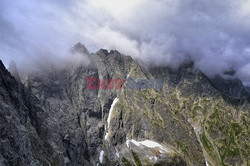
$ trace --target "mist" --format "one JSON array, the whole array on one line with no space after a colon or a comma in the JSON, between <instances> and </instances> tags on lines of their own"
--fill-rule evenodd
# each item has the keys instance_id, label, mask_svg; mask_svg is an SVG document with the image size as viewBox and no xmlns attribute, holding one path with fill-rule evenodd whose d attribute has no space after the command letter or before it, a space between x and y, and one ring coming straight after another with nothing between
<instances>
[{"instance_id":1,"label":"mist","mask_svg":"<svg viewBox=\"0 0 250 166\"><path fill-rule=\"evenodd\" d=\"M87 1L77 0L45 0L41 1L35 0L16 1L12 0L0 0L0 58L6 65L13 59L19 64L31 65L37 61L42 62L56 61L61 58L69 57L69 49L75 44L79 42L83 42L90 52L95 52L101 48L110 49L115 49L126 55L132 56L152 65L167 65L176 68L183 63L187 61L194 61L196 66L203 72L209 76L213 76L231 70L236 70L236 76L246 83L250 82L250 0L222 0L218 1L212 0L138 0L91 0Z\"/></svg>"}]
</instances>

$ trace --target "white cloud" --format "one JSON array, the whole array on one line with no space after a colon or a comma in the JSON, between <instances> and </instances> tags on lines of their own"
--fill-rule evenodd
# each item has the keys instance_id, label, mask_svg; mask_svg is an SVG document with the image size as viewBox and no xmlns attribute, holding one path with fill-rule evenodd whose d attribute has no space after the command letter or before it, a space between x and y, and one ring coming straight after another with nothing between
<instances>
[{"instance_id":1,"label":"white cloud","mask_svg":"<svg viewBox=\"0 0 250 166\"><path fill-rule=\"evenodd\" d=\"M231 69L237 70L242 80L247 80L249 76L246 71L250 63L250 0L240 0L236 1L232 0L209 1L203 0L198 1L194 0L122 0L90 0L86 1L78 0L73 1L63 0L58 1L52 0L39 1L37 0L15 1L11 0L2 0L0 5L2 6L0 14L1 26L0 31L6 35L0 39L0 56L4 55L3 59L7 61L11 59L18 59L23 61L45 57L66 56L67 49L79 41L83 42L91 51L95 51L100 48L115 49L135 57L139 57L143 60L157 65L166 64L175 67L187 60L194 60L196 64L201 70L210 75L218 74Z\"/></svg>"}]
</instances>

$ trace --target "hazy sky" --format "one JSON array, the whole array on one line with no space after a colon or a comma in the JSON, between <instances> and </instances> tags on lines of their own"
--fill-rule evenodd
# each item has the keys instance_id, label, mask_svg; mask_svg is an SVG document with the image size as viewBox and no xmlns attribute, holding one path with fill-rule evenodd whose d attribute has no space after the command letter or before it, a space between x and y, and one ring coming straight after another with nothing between
<instances>
[{"instance_id":1,"label":"hazy sky","mask_svg":"<svg viewBox=\"0 0 250 166\"><path fill-rule=\"evenodd\" d=\"M116 49L121 52L151 63L155 65L168 65L176 67L187 60L193 60L198 67L204 72L209 75L219 74L227 70L233 69L237 71L237 76L243 80L250 82L250 0L87 0L0 0L0 57L6 65L12 58L20 63L48 60L53 60L59 57L69 56L67 52L69 48L79 41L85 44L88 49L92 52L96 52L99 48Z\"/></svg>"}]
</instances>

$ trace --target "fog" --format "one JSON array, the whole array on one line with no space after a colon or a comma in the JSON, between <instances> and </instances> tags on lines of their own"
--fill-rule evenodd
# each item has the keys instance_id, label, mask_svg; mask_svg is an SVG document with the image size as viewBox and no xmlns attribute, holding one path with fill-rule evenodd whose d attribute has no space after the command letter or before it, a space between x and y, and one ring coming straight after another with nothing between
<instances>
[{"instance_id":1,"label":"fog","mask_svg":"<svg viewBox=\"0 0 250 166\"><path fill-rule=\"evenodd\" d=\"M57 61L58 58L62 58L69 57L69 49L78 42L83 42L90 52L94 52L101 48L111 49L115 49L126 55L130 55L152 65L167 65L175 68L187 61L194 61L198 68L209 76L213 76L229 70L235 70L238 77L244 82L250 82L250 0L198 0L116 0L91 0L87 1L79 0L45 0L41 1L35 0L16 1L12 0L0 0L0 58L6 65L13 59L20 65L31 65L37 62Z\"/></svg>"}]
</instances>

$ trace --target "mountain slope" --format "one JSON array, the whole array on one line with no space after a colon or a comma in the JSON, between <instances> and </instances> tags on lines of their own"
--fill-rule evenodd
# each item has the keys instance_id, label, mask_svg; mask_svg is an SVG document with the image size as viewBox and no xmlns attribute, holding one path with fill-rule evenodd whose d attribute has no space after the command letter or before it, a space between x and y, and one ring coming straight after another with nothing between
<instances>
[{"instance_id":1,"label":"mountain slope","mask_svg":"<svg viewBox=\"0 0 250 166\"><path fill-rule=\"evenodd\" d=\"M18 81L14 79L1 63L1 79L1 117L0 121L1 125L0 164L5 165L177 165L181 166L186 165L194 166L207 165L249 165L249 141L249 94L244 88L240 81L236 79L228 80L218 77L211 79L193 67L193 64L186 64L175 70L165 67L155 67L145 68L130 57L122 55L117 51L109 51L102 49L94 54L90 54L83 44L79 43L73 47L71 61L65 64L64 68L59 69L52 66L47 69L31 73L23 73L21 79L25 87ZM87 81L89 77L106 80L111 79L123 79L122 88L104 89L87 89ZM164 81L161 89L154 83L154 88L145 88L146 84L145 79L152 80L160 78ZM136 79L135 85L138 89L131 89L132 78ZM20 78L14 69L15 78Z\"/></svg>"}]
</instances>

